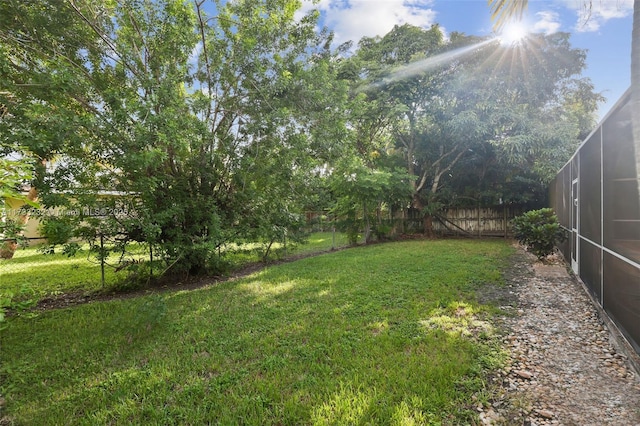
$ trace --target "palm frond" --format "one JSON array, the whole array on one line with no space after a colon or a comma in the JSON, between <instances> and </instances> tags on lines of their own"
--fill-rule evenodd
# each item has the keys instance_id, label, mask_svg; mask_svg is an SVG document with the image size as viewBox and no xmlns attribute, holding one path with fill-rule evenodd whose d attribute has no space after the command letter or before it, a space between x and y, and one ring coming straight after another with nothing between
<instances>
[{"instance_id":1,"label":"palm frond","mask_svg":"<svg viewBox=\"0 0 640 426\"><path fill-rule=\"evenodd\" d=\"M491 18L494 22L493 27L494 31L500 31L510 20L521 20L528 6L528 0L488 0L488 5L490 6L491 14Z\"/></svg>"}]
</instances>

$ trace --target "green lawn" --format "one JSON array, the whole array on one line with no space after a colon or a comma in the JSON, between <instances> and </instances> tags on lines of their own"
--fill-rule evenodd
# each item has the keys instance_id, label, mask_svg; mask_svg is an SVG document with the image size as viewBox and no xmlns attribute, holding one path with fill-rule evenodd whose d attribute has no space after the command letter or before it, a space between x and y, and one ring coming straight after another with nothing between
<instances>
[{"instance_id":1,"label":"green lawn","mask_svg":"<svg viewBox=\"0 0 640 426\"><path fill-rule=\"evenodd\" d=\"M483 285L500 285L502 263L512 249L502 241L449 241L400 242L355 248L270 267L248 277L197 290L94 303L40 314L37 318L11 317L1 337L1 390L7 404L2 413L18 424L233 424L264 425L389 424L398 425L471 423L476 416L469 404L473 394L483 394L487 372L501 363L503 356L489 320L496 308L479 305L474 292Z\"/></svg>"},{"instance_id":2,"label":"green lawn","mask_svg":"<svg viewBox=\"0 0 640 426\"><path fill-rule=\"evenodd\" d=\"M39 253L37 245L18 249L11 260L0 259L0 295L10 293L19 300L28 298L34 300L53 295L77 291L90 292L109 290L120 287L126 279L126 271L115 273L112 267L105 267L105 289L102 285L100 264L84 249L72 258L58 252L52 255ZM329 232L312 234L306 244L287 249L287 255L309 254L346 246L347 242L346 237L339 233L333 234ZM259 261L258 246L247 245L239 250L229 250L225 257L234 268L240 268L249 263ZM147 259L144 250L133 247L134 251L129 257ZM107 263L116 263L114 257ZM281 248L276 243L274 249Z\"/></svg>"},{"instance_id":3,"label":"green lawn","mask_svg":"<svg viewBox=\"0 0 640 426\"><path fill-rule=\"evenodd\" d=\"M52 254L43 254L39 252L37 246L33 247L29 246L16 251L13 258L8 260L0 259L0 293L10 292L16 295L22 294L38 299L46 296L75 291L95 291L101 289L101 273L100 264L89 257L89 253L85 250L81 251L73 258L60 253ZM107 267L105 271L105 281L108 286L113 285L117 278L113 268Z\"/></svg>"}]
</instances>

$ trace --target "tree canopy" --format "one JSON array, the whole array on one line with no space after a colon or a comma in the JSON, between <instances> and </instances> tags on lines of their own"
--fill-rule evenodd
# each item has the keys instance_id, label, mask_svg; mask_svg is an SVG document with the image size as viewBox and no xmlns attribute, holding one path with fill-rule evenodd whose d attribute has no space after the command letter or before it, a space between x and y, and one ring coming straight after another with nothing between
<instances>
[{"instance_id":1,"label":"tree canopy","mask_svg":"<svg viewBox=\"0 0 640 426\"><path fill-rule=\"evenodd\" d=\"M59 207L84 212L76 217L48 218L53 224L64 221L85 239L94 243L107 237L119 248L134 240L147 245L166 270L193 273L219 269L219 249L226 244L248 240L264 242L267 252L274 241L298 238L305 208L324 199L322 207L353 218L368 230L381 209L411 210L427 219L439 208L467 198L521 202L537 199L552 173L563 163L590 126L598 99L589 80L580 78L585 52L571 47L568 35L537 36L523 48L511 49L478 37L453 32L447 40L438 26L425 29L403 24L382 37L362 38L351 54L349 44L334 50L330 31L318 28L318 13L297 16L297 0L186 1L178 0L64 0L29 1L7 0L0 5L0 140L3 154L20 153L32 166L32 182L44 207Z\"/></svg>"},{"instance_id":2,"label":"tree canopy","mask_svg":"<svg viewBox=\"0 0 640 426\"><path fill-rule=\"evenodd\" d=\"M505 47L496 42L454 32L448 40L444 40L437 26L425 30L407 25L397 26L382 38L362 39L351 61L356 69L355 92L361 87L370 111L376 111L377 123L385 127L386 133L378 129L380 143L386 146L388 154L397 158L412 178L412 209L424 216L427 229L431 214L444 205L453 205L464 200L485 198L485 203L512 202L544 202L545 187L594 124L594 112L601 97L594 93L591 81L580 76L585 64L585 52L571 47L568 34L540 35L532 36L528 43L515 47Z\"/></svg>"}]
</instances>

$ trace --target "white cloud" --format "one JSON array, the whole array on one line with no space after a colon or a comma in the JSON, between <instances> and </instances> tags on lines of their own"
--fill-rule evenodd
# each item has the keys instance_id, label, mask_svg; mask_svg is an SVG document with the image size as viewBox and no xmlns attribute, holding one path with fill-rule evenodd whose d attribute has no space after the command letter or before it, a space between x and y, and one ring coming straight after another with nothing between
<instances>
[{"instance_id":1,"label":"white cloud","mask_svg":"<svg viewBox=\"0 0 640 426\"><path fill-rule=\"evenodd\" d=\"M536 14L537 20L533 26L533 32L540 32L546 34L544 35L549 35L555 33L559 30L561 26L559 14L555 12L547 11L542 11L537 13Z\"/></svg>"},{"instance_id":2,"label":"white cloud","mask_svg":"<svg viewBox=\"0 0 640 426\"><path fill-rule=\"evenodd\" d=\"M601 26L611 19L622 18L626 17L633 13L633 0L565 0L564 2L567 7L575 11L577 16L577 21L574 29L578 32L594 32L599 30Z\"/></svg>"},{"instance_id":3,"label":"white cloud","mask_svg":"<svg viewBox=\"0 0 640 426\"><path fill-rule=\"evenodd\" d=\"M436 12L428 7L434 2L430 0L321 0L316 6L307 1L303 2L302 13L316 8L322 12L323 18L322 23L334 30L336 43L340 44L352 40L355 44L364 36L372 37L377 35L382 36L389 32L397 24L401 25L406 23L417 26L427 28L436 22Z\"/></svg>"}]
</instances>

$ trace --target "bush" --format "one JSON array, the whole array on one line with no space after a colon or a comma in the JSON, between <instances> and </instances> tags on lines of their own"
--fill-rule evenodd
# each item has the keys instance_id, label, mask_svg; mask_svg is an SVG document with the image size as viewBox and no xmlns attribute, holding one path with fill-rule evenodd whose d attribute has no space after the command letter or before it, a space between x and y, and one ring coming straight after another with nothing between
<instances>
[{"instance_id":1,"label":"bush","mask_svg":"<svg viewBox=\"0 0 640 426\"><path fill-rule=\"evenodd\" d=\"M376 226L375 226L373 230L374 233L378 241L383 241L392 239L393 227L392 225L388 224L380 224Z\"/></svg>"},{"instance_id":2,"label":"bush","mask_svg":"<svg viewBox=\"0 0 640 426\"><path fill-rule=\"evenodd\" d=\"M542 259L553 253L556 243L564 241L567 237L565 231L561 228L556 215L550 207L537 210L533 210L513 219L513 229L515 237L520 243L526 246L527 250L531 252L539 258L537 259Z\"/></svg>"},{"instance_id":3,"label":"bush","mask_svg":"<svg viewBox=\"0 0 640 426\"><path fill-rule=\"evenodd\" d=\"M337 230L346 234L348 243L349 245L353 246L357 245L360 238L360 233L361 221L355 218L355 215L349 215L349 217L341 220L336 223L336 228Z\"/></svg>"},{"instance_id":4,"label":"bush","mask_svg":"<svg viewBox=\"0 0 640 426\"><path fill-rule=\"evenodd\" d=\"M57 245L64 245L73 237L74 227L73 223L69 219L63 218L47 218L41 222L39 228L39 232L47 241L51 245L55 247Z\"/></svg>"}]
</instances>

